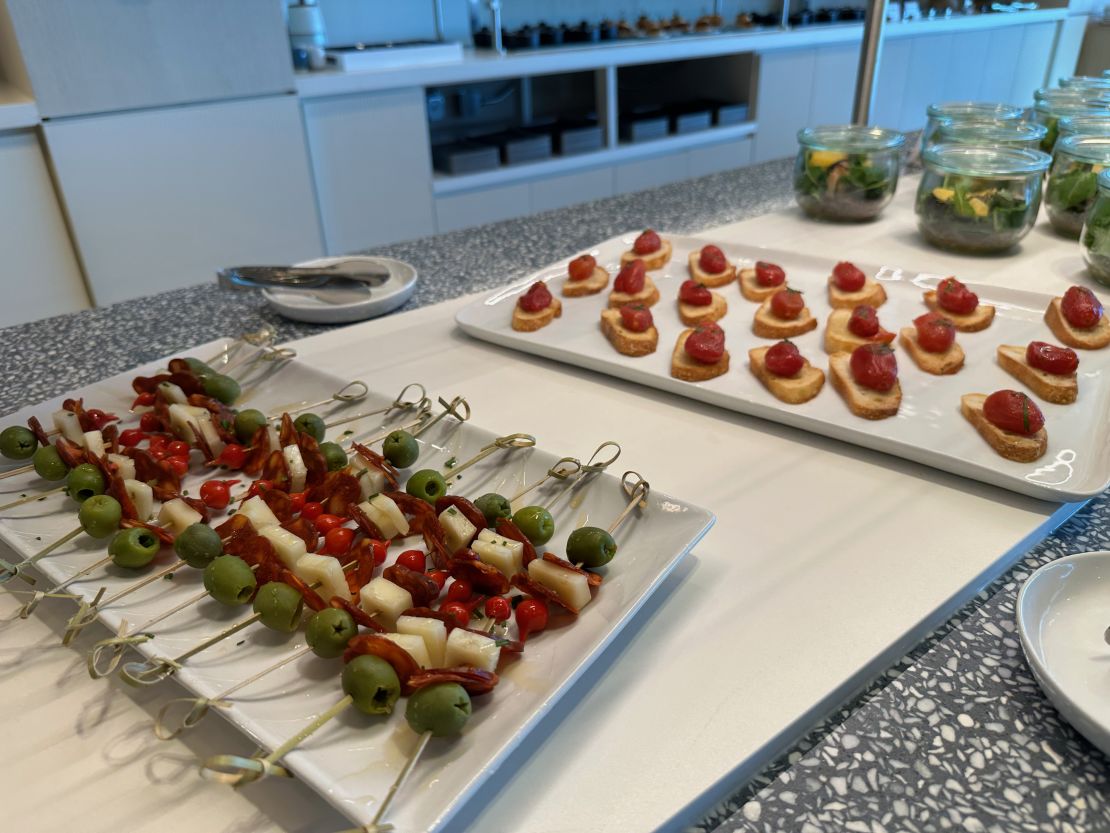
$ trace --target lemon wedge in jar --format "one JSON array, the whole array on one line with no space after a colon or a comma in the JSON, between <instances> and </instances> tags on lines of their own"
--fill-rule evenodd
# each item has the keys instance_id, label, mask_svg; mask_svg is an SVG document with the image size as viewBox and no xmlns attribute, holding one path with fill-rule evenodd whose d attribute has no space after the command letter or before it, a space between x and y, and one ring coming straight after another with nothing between
<instances>
[{"instance_id":1,"label":"lemon wedge in jar","mask_svg":"<svg viewBox=\"0 0 1110 833\"><path fill-rule=\"evenodd\" d=\"M823 168L827 168L847 158L847 154L842 152L825 150L815 150L810 152L809 157L809 164L816 167Z\"/></svg>"}]
</instances>

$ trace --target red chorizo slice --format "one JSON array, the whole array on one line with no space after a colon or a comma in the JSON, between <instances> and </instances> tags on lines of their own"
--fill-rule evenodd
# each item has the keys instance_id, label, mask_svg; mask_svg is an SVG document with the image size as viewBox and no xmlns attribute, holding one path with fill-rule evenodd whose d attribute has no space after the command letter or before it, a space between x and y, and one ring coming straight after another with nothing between
<instances>
[{"instance_id":1,"label":"red chorizo slice","mask_svg":"<svg viewBox=\"0 0 1110 833\"><path fill-rule=\"evenodd\" d=\"M401 614L404 616L412 616L437 619L445 624L447 633L459 626L457 620L453 615L427 607L414 607L406 610Z\"/></svg>"},{"instance_id":2,"label":"red chorizo slice","mask_svg":"<svg viewBox=\"0 0 1110 833\"><path fill-rule=\"evenodd\" d=\"M464 548L457 553L450 564L449 571L454 578L468 581L475 590L486 595L502 595L508 592L510 588L509 580L496 567L477 560L472 550Z\"/></svg>"},{"instance_id":3,"label":"red chorizo slice","mask_svg":"<svg viewBox=\"0 0 1110 833\"><path fill-rule=\"evenodd\" d=\"M526 594L537 598L551 605L555 605L575 616L579 614L579 610L569 605L554 591L539 583L532 580L524 573L516 573L511 580L511 584Z\"/></svg>"},{"instance_id":4,"label":"red chorizo slice","mask_svg":"<svg viewBox=\"0 0 1110 833\"><path fill-rule=\"evenodd\" d=\"M142 522L134 518L125 518L120 521L120 526L124 528L142 528L148 531L158 538L162 544L169 545L173 544L174 539L171 533L166 529L148 523Z\"/></svg>"},{"instance_id":5,"label":"red chorizo slice","mask_svg":"<svg viewBox=\"0 0 1110 833\"><path fill-rule=\"evenodd\" d=\"M288 489L290 478L286 461L281 449L270 452L263 465L261 474L263 479L268 480L274 487L284 491Z\"/></svg>"},{"instance_id":6,"label":"red chorizo slice","mask_svg":"<svg viewBox=\"0 0 1110 833\"><path fill-rule=\"evenodd\" d=\"M107 453L118 453L118 448L119 428L117 423L111 423L104 426L102 430L102 436Z\"/></svg>"},{"instance_id":7,"label":"red chorizo slice","mask_svg":"<svg viewBox=\"0 0 1110 833\"><path fill-rule=\"evenodd\" d=\"M120 505L122 518L140 520L138 516L137 510L126 489L123 479L114 471L106 474L107 485L105 493L116 499Z\"/></svg>"},{"instance_id":8,"label":"red chorizo slice","mask_svg":"<svg viewBox=\"0 0 1110 833\"><path fill-rule=\"evenodd\" d=\"M296 443L296 436L297 432L292 418L289 413L282 413L279 434L280 443L283 448Z\"/></svg>"},{"instance_id":9,"label":"red chorizo slice","mask_svg":"<svg viewBox=\"0 0 1110 833\"><path fill-rule=\"evenodd\" d=\"M69 468L73 468L86 462L86 456L83 448L68 440L63 437L57 437L54 442L54 446L65 465Z\"/></svg>"},{"instance_id":10,"label":"red chorizo slice","mask_svg":"<svg viewBox=\"0 0 1110 833\"><path fill-rule=\"evenodd\" d=\"M317 612L325 609L328 605L320 595L306 582L287 568L282 571L281 580L288 584L300 593L306 604L310 609Z\"/></svg>"},{"instance_id":11,"label":"red chorizo slice","mask_svg":"<svg viewBox=\"0 0 1110 833\"><path fill-rule=\"evenodd\" d=\"M249 453L242 467L242 471L253 478L260 474L272 451L269 431L267 425L261 425L252 436Z\"/></svg>"},{"instance_id":12,"label":"red chorizo slice","mask_svg":"<svg viewBox=\"0 0 1110 833\"><path fill-rule=\"evenodd\" d=\"M399 481L398 470L380 454L366 446L353 441L352 448L368 465L379 470L384 474L390 489L396 489Z\"/></svg>"},{"instance_id":13,"label":"red chorizo slice","mask_svg":"<svg viewBox=\"0 0 1110 833\"><path fill-rule=\"evenodd\" d=\"M281 523L291 520L294 514L292 498L287 493L276 488L271 488L261 484L256 484L257 494L270 509Z\"/></svg>"},{"instance_id":14,"label":"red chorizo slice","mask_svg":"<svg viewBox=\"0 0 1110 833\"><path fill-rule=\"evenodd\" d=\"M249 530L252 534L254 533L253 526L250 521L245 515L239 514L234 514L214 529L222 540L227 539L236 534L242 534L245 530Z\"/></svg>"},{"instance_id":15,"label":"red chorizo slice","mask_svg":"<svg viewBox=\"0 0 1110 833\"><path fill-rule=\"evenodd\" d=\"M437 516L441 514L448 508L454 508L461 513L479 531L486 528L487 524L483 514L474 503L467 499L459 496L446 495L436 500L435 511Z\"/></svg>"},{"instance_id":16,"label":"red chorizo slice","mask_svg":"<svg viewBox=\"0 0 1110 833\"><path fill-rule=\"evenodd\" d=\"M322 487L325 492L325 496L321 498L311 498L322 503L325 511L330 514L343 515L349 504L357 504L361 497L361 487L357 479L352 475L344 471L337 471L327 475Z\"/></svg>"},{"instance_id":17,"label":"red chorizo slice","mask_svg":"<svg viewBox=\"0 0 1110 833\"><path fill-rule=\"evenodd\" d=\"M394 669L402 686L402 693L406 695L412 693L408 683L412 676L420 671L419 665L409 653L392 641L376 634L361 634L351 639L342 657L345 664L358 656L368 654L380 657L389 663Z\"/></svg>"},{"instance_id":18,"label":"red chorizo slice","mask_svg":"<svg viewBox=\"0 0 1110 833\"><path fill-rule=\"evenodd\" d=\"M499 681L498 674L484 670L466 667L451 667L421 670L409 678L409 684L412 690L416 691L427 686L443 683L455 683L461 685L472 697L490 693Z\"/></svg>"},{"instance_id":19,"label":"red chorizo slice","mask_svg":"<svg viewBox=\"0 0 1110 833\"><path fill-rule=\"evenodd\" d=\"M588 585L592 588L596 588L602 584L603 578L600 574L594 573L581 568L562 558L550 552L545 552L542 557L544 561L565 569L575 572L586 577Z\"/></svg>"},{"instance_id":20,"label":"red chorizo slice","mask_svg":"<svg viewBox=\"0 0 1110 833\"><path fill-rule=\"evenodd\" d=\"M348 599L343 599L338 597L334 597L328 601L331 607L343 610L350 614L356 623L362 627L380 633L384 633L386 629L373 618L372 616Z\"/></svg>"},{"instance_id":21,"label":"red chorizo slice","mask_svg":"<svg viewBox=\"0 0 1110 833\"><path fill-rule=\"evenodd\" d=\"M208 506L198 498L190 497L183 494L179 494L174 497L182 500L192 509L200 514L204 523L208 523L210 519L210 511Z\"/></svg>"},{"instance_id":22,"label":"red chorizo slice","mask_svg":"<svg viewBox=\"0 0 1110 833\"><path fill-rule=\"evenodd\" d=\"M351 503L345 507L346 514L353 519L362 531L372 539L380 541L389 541L375 524L358 505Z\"/></svg>"},{"instance_id":23,"label":"red chorizo slice","mask_svg":"<svg viewBox=\"0 0 1110 833\"><path fill-rule=\"evenodd\" d=\"M496 531L504 537L519 542L523 544L523 565L526 567L533 560L538 557L535 548L530 541L511 519L507 518L499 518L496 525Z\"/></svg>"},{"instance_id":24,"label":"red chorizo slice","mask_svg":"<svg viewBox=\"0 0 1110 833\"><path fill-rule=\"evenodd\" d=\"M167 466L156 460L146 451L135 447L125 449L125 454L135 462L136 472L136 479L151 486L156 497L162 501L170 500L181 491L181 479Z\"/></svg>"},{"instance_id":25,"label":"red chorizo slice","mask_svg":"<svg viewBox=\"0 0 1110 833\"><path fill-rule=\"evenodd\" d=\"M439 596L440 589L437 583L423 573L415 571L401 564L394 564L384 570L383 576L409 592L415 607L423 607L428 605Z\"/></svg>"},{"instance_id":26,"label":"red chorizo slice","mask_svg":"<svg viewBox=\"0 0 1110 833\"><path fill-rule=\"evenodd\" d=\"M27 425L35 436L41 446L46 446L50 444L47 434L37 417L31 416L27 421Z\"/></svg>"},{"instance_id":27,"label":"red chorizo slice","mask_svg":"<svg viewBox=\"0 0 1110 833\"><path fill-rule=\"evenodd\" d=\"M348 574L348 585L355 584L352 588L352 594L356 593L373 578L377 565L383 561L388 547L388 543L372 538L360 538L351 549L350 554L356 561L357 567Z\"/></svg>"},{"instance_id":28,"label":"red chorizo slice","mask_svg":"<svg viewBox=\"0 0 1110 833\"><path fill-rule=\"evenodd\" d=\"M296 517L298 518L286 520L281 522L281 526L305 542L306 550L311 553L316 551L320 537L315 525L312 521L304 517Z\"/></svg>"},{"instance_id":29,"label":"red chorizo slice","mask_svg":"<svg viewBox=\"0 0 1110 833\"><path fill-rule=\"evenodd\" d=\"M385 494L391 499L410 517L412 531L422 535L428 552L437 568L446 570L450 561L450 553L448 552L445 535L433 507L424 501L402 492L393 491Z\"/></svg>"}]
</instances>

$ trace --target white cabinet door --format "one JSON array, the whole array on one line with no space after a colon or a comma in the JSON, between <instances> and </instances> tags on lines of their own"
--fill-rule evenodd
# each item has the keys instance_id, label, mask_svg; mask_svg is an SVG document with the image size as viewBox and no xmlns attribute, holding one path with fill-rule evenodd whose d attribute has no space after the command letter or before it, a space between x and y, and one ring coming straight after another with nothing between
<instances>
[{"instance_id":1,"label":"white cabinet door","mask_svg":"<svg viewBox=\"0 0 1110 833\"><path fill-rule=\"evenodd\" d=\"M247 263L288 263L321 255L323 251L299 105L293 95L47 121L43 128L94 301L99 305L212 280L218 267Z\"/></svg>"},{"instance_id":2,"label":"white cabinet door","mask_svg":"<svg viewBox=\"0 0 1110 833\"><path fill-rule=\"evenodd\" d=\"M755 118L758 123L753 156L753 162L793 156L797 147L796 134L799 129L809 125L816 64L816 49L801 49L762 54L760 58Z\"/></svg>"},{"instance_id":3,"label":"white cabinet door","mask_svg":"<svg viewBox=\"0 0 1110 833\"><path fill-rule=\"evenodd\" d=\"M858 43L843 45L823 46L816 50L809 125L838 124L849 124L851 119L860 51Z\"/></svg>"},{"instance_id":4,"label":"white cabinet door","mask_svg":"<svg viewBox=\"0 0 1110 833\"><path fill-rule=\"evenodd\" d=\"M457 194L440 196L435 199L435 206L438 232L443 233L524 216L531 213L531 194L528 182Z\"/></svg>"}]
</instances>

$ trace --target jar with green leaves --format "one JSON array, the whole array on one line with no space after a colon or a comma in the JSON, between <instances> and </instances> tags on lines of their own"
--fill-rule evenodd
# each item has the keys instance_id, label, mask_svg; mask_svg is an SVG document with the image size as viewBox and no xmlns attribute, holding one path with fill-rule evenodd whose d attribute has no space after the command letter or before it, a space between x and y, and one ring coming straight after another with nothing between
<instances>
[{"instance_id":1,"label":"jar with green leaves","mask_svg":"<svg viewBox=\"0 0 1110 833\"><path fill-rule=\"evenodd\" d=\"M822 126L800 130L798 134L799 148L795 168L794 187L797 203L811 217L836 221L863 221L875 218L893 198L897 185L905 137L897 131L874 127L856 126Z\"/></svg>"},{"instance_id":2,"label":"jar with green leaves","mask_svg":"<svg viewBox=\"0 0 1110 833\"><path fill-rule=\"evenodd\" d=\"M1089 212L1081 237L1081 245L1085 262L1092 277L1104 285L1110 286L1110 168L1099 173L1097 177L1097 196Z\"/></svg>"},{"instance_id":3,"label":"jar with green leaves","mask_svg":"<svg viewBox=\"0 0 1110 833\"><path fill-rule=\"evenodd\" d=\"M1097 193L1097 175L1106 168L1110 167L1110 136L1090 136L1076 135L1061 138L1057 144L1045 191L1045 205L1052 227L1062 236L1078 239L1088 212L1095 200Z\"/></svg>"},{"instance_id":4,"label":"jar with green leaves","mask_svg":"<svg viewBox=\"0 0 1110 833\"><path fill-rule=\"evenodd\" d=\"M1035 94L1034 119L1048 130L1040 148L1046 152L1052 152L1057 140L1059 131L1058 120L1064 117L1099 117L1110 113L1110 98L1102 90L1090 91L1077 88L1055 88L1037 90Z\"/></svg>"},{"instance_id":5,"label":"jar with green leaves","mask_svg":"<svg viewBox=\"0 0 1110 833\"><path fill-rule=\"evenodd\" d=\"M936 134L936 143L1009 147L1032 150L1038 150L1047 133L1047 128L1043 125L1025 121L1003 122L961 122L946 118L940 121Z\"/></svg>"},{"instance_id":6,"label":"jar with green leaves","mask_svg":"<svg viewBox=\"0 0 1110 833\"><path fill-rule=\"evenodd\" d=\"M1066 78L1059 79L1059 86L1064 89L1078 89L1091 90L1110 91L1110 76L1074 76Z\"/></svg>"},{"instance_id":7,"label":"jar with green leaves","mask_svg":"<svg viewBox=\"0 0 1110 833\"><path fill-rule=\"evenodd\" d=\"M1004 103L963 101L931 104L926 108L927 122L921 136L921 147L924 148L936 142L936 135L942 123L975 122L979 123L1002 122L1018 122L1024 120L1024 109L1018 106Z\"/></svg>"}]
</instances>

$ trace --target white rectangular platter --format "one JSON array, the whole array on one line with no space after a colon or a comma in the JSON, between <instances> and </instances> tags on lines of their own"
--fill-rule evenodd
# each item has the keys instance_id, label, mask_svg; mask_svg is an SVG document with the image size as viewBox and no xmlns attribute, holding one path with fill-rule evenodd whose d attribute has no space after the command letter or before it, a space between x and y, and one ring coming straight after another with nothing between
<instances>
[{"instance_id":1,"label":"white rectangular platter","mask_svg":"<svg viewBox=\"0 0 1110 833\"><path fill-rule=\"evenodd\" d=\"M743 299L735 282L715 290L727 300L729 312L721 321L732 365L725 375L696 384L675 379L670 374L671 356L677 337L686 327L678 317L676 300L681 283L689 277L687 256L713 240L662 234L673 246L672 258L662 269L649 272L662 298L652 309L659 334L658 350L645 357L628 357L616 352L600 330L600 312L606 308L609 288L596 295L573 299L559 296L568 263L577 253L460 310L455 320L467 334L496 344L600 372L741 413L756 416L904 458L1041 499L1062 502L1088 499L1110 486L1110 423L1106 418L1110 401L1110 350L1080 351L1079 400L1071 405L1056 405L1037 400L1045 415L1049 449L1039 461L1024 465L996 455L959 412L961 394L1024 387L996 364L995 351L999 344L1025 345L1034 339L1057 343L1042 317L1051 296L976 284L972 275L957 276L998 312L991 326L981 332L956 334L966 354L965 367L953 376L934 376L921 371L900 347L896 349L903 400L897 416L875 422L854 416L828 382L817 397L801 405L786 405L770 394L749 370L747 350L774 342L754 335L750 328L758 304ZM817 330L792 339L814 366L828 371L822 336L830 310L825 287L835 261L791 252L719 243L731 263L750 267L757 259L777 263L785 269L789 286L805 293L806 304L818 321ZM882 327L895 333L927 310L921 295L945 276L858 261L859 268L882 283L889 298L878 310ZM563 305L562 316L537 332L516 332L510 325L516 298L538 279L549 283ZM636 232L603 242L589 252L615 278L622 253L630 249Z\"/></svg>"},{"instance_id":2,"label":"white rectangular platter","mask_svg":"<svg viewBox=\"0 0 1110 833\"><path fill-rule=\"evenodd\" d=\"M609 567L600 591L577 619L531 638L524 656L504 669L494 693L475 700L475 711L463 735L452 742L434 740L385 820L400 830L439 831L601 653L715 521L709 512L651 489L644 509L637 510L615 535L621 551ZM287 766L356 823L367 824L418 739L405 723L401 703L388 720L347 712L283 759ZM308 655L271 674L233 698L230 708L216 710L263 747L271 750L341 698L339 662ZM256 624L186 662L175 678L198 696L210 697L304 647L303 630L283 635ZM571 529L590 523L606 527L628 502L619 482L621 472L637 467L650 480L653 473L665 477L658 461L619 459L608 472L594 476L560 498L551 510L559 528L544 549L560 553ZM582 448L550 451L534 448L499 452L452 480L452 493L472 497L491 490L510 495L543 476L561 456L588 458L605 437L589 438ZM244 386L245 406L269 411L327 398L347 382L294 360ZM25 557L75 527L76 504L58 495L5 512L0 522L0 538ZM173 657L251 614L249 608L227 609L209 599L153 628L157 637L137 648L145 657ZM159 581L101 612L101 622L114 632L126 621L133 629L200 591L201 572L183 567L171 581ZM415 467L442 468L448 460L466 461L496 436L470 423L460 424L445 420L421 438L421 456ZM82 536L40 562L39 587L61 581L104 556L105 543ZM134 395L128 382L135 375L150 375L166 364L164 359L71 393L85 399L85 405L125 414ZM113 568L72 586L74 591L90 598L103 585L108 595L136 581L137 575ZM32 475L0 480L0 503L44 484ZM21 423L33 414L44 420L62 402L60 398L11 414L4 424ZM373 392L347 413L371 410L389 403L393 397ZM543 505L555 498L559 485L555 480L530 494L529 501ZM380 428L380 416L337 428L354 430L356 439ZM406 548L424 548L418 537L391 546L387 566ZM188 352L203 359L221 349L222 341ZM153 565L171 564L174 555L166 548ZM194 495L199 478L191 476L183 485ZM73 605L71 601L48 599L43 604Z\"/></svg>"}]
</instances>

